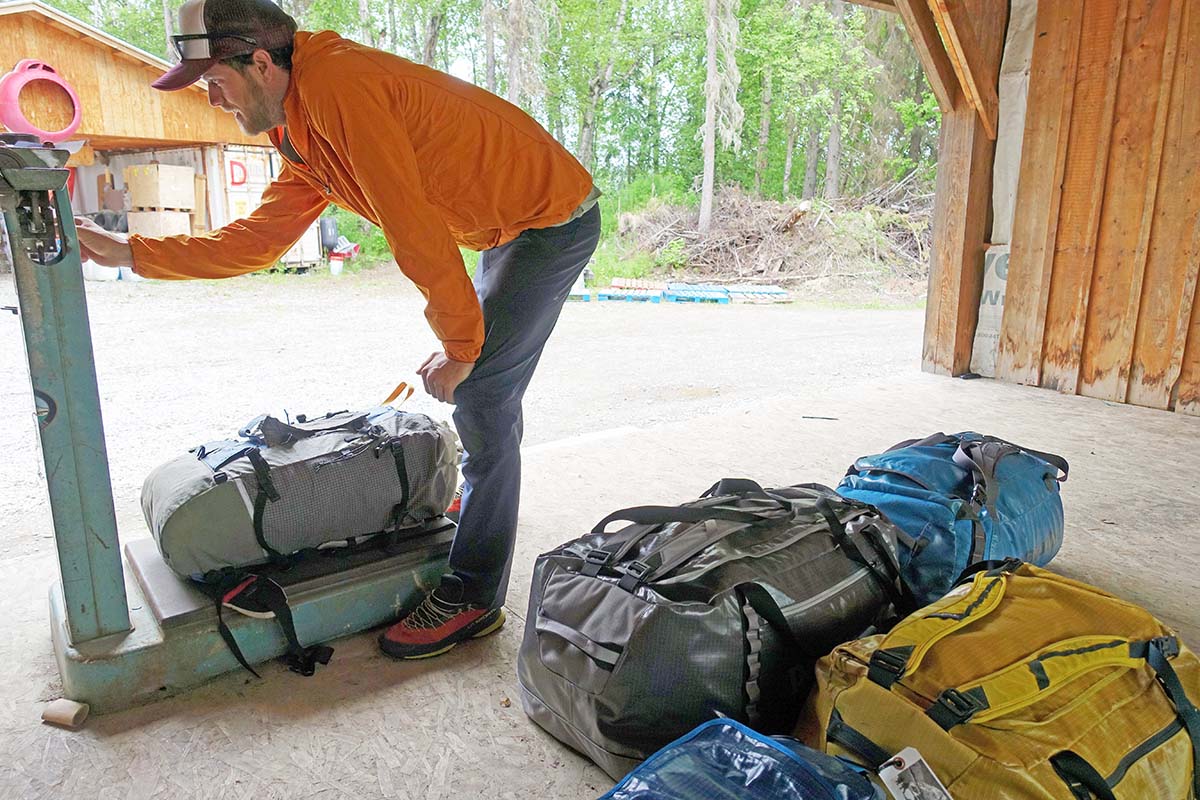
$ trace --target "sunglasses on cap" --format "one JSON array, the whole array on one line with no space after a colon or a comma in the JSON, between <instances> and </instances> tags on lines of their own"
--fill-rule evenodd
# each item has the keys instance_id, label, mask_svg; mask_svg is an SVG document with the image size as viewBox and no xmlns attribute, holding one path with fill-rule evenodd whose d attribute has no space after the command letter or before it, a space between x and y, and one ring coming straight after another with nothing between
<instances>
[{"instance_id":1,"label":"sunglasses on cap","mask_svg":"<svg viewBox=\"0 0 1200 800\"><path fill-rule=\"evenodd\" d=\"M238 40L254 48L258 48L258 43L255 38L239 34L227 33L199 33L195 34L172 35L171 39L177 54L181 60L197 60L238 55L248 51L230 53L226 56L219 56L214 53L213 43L218 40L227 39ZM236 46L232 48L227 47L222 49L242 50Z\"/></svg>"}]
</instances>

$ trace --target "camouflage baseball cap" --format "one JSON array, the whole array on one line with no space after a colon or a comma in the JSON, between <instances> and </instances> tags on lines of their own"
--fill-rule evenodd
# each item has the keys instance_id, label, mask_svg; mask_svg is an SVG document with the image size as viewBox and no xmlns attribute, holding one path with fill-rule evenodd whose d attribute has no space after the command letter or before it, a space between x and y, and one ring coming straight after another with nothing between
<instances>
[{"instance_id":1,"label":"camouflage baseball cap","mask_svg":"<svg viewBox=\"0 0 1200 800\"><path fill-rule=\"evenodd\" d=\"M291 44L297 28L295 20L270 0L187 0L179 10L179 34L171 37L181 62L152 83L153 88L166 91L182 89L194 83L213 65L230 57L252 53L259 49L270 50Z\"/></svg>"}]
</instances>

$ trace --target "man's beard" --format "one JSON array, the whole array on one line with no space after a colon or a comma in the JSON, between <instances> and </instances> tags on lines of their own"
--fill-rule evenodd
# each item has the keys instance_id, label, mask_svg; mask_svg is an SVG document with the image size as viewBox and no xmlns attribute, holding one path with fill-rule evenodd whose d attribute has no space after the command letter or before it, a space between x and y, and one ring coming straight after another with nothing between
<instances>
[{"instance_id":1,"label":"man's beard","mask_svg":"<svg viewBox=\"0 0 1200 800\"><path fill-rule=\"evenodd\" d=\"M255 136L275 128L276 124L268 108L268 102L264 88L252 79L248 79L249 101L246 107L239 110L240 114L235 118L239 126L248 136Z\"/></svg>"}]
</instances>

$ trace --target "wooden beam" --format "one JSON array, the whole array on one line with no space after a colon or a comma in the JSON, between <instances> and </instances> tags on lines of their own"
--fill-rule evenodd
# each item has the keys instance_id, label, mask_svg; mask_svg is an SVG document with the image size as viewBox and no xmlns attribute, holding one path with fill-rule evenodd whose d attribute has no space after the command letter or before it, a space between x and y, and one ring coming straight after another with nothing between
<instances>
[{"instance_id":1,"label":"wooden beam","mask_svg":"<svg viewBox=\"0 0 1200 800\"><path fill-rule=\"evenodd\" d=\"M933 238L922 363L924 371L956 375L968 372L983 278L985 242L989 225L994 143L986 134L979 116L967 102L961 100L958 108L942 116L933 226Z\"/></svg>"},{"instance_id":2,"label":"wooden beam","mask_svg":"<svg viewBox=\"0 0 1200 800\"><path fill-rule=\"evenodd\" d=\"M957 106L960 93L959 84L954 69L940 35L933 15L925 0L895 0L895 5L912 40L914 48L922 65L927 80L937 100L941 113L948 113Z\"/></svg>"},{"instance_id":3,"label":"wooden beam","mask_svg":"<svg viewBox=\"0 0 1200 800\"><path fill-rule=\"evenodd\" d=\"M881 11L892 13L897 13L897 8L894 0L847 0L854 4Z\"/></svg>"},{"instance_id":4,"label":"wooden beam","mask_svg":"<svg viewBox=\"0 0 1200 800\"><path fill-rule=\"evenodd\" d=\"M997 355L996 378L1026 385L1039 385L1043 335L1057 235L1068 138L1071 128L1081 27L1085 9L1073 3L1040 3L1038 7L1016 204L1013 225L1006 295Z\"/></svg>"},{"instance_id":5,"label":"wooden beam","mask_svg":"<svg viewBox=\"0 0 1200 800\"><path fill-rule=\"evenodd\" d=\"M943 114L933 224L933 250L931 261L922 367L927 371L955 375L969 371L983 278L984 258L991 214L991 196L995 142L986 127L984 117L970 104L957 77L944 70L945 84L954 88L953 108ZM986 63L994 78L998 74L1002 48L1002 32L1007 24L1008 4L965 0L954 12L987 34L981 37L972 27L972 41L983 48L972 57L980 63ZM896 0L903 16L915 18L911 30L921 30L926 49L938 52L949 62L948 41L940 34L929 3L924 0Z\"/></svg>"},{"instance_id":6,"label":"wooden beam","mask_svg":"<svg viewBox=\"0 0 1200 800\"><path fill-rule=\"evenodd\" d=\"M996 140L998 124L998 92L999 58L994 59L985 53L976 34L976 24L989 24L982 20L973 20L962 0L929 0L932 11L959 82L968 100L980 115L989 139Z\"/></svg>"}]
</instances>

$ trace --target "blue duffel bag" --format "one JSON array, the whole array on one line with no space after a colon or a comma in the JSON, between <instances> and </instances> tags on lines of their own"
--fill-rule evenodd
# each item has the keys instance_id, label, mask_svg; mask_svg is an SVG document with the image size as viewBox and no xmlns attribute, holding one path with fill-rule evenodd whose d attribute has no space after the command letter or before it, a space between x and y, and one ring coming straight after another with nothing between
<instances>
[{"instance_id":1,"label":"blue duffel bag","mask_svg":"<svg viewBox=\"0 0 1200 800\"><path fill-rule=\"evenodd\" d=\"M657 751L627 775L600 800L816 800L884 800L885 796L854 765L811 749L791 737L767 737L733 720L720 718L705 723Z\"/></svg>"},{"instance_id":2,"label":"blue duffel bag","mask_svg":"<svg viewBox=\"0 0 1200 800\"><path fill-rule=\"evenodd\" d=\"M1041 566L1048 564L1061 547L1064 525L1059 483L1067 479L1068 463L1060 456L1025 448L991 436L968 432L951 435L939 433L923 439L903 442L883 453L858 459L837 488L838 494L876 507L907 536L900 542L902 572L918 604L928 604L942 597L966 568L978 562L1014 558Z\"/></svg>"}]
</instances>

